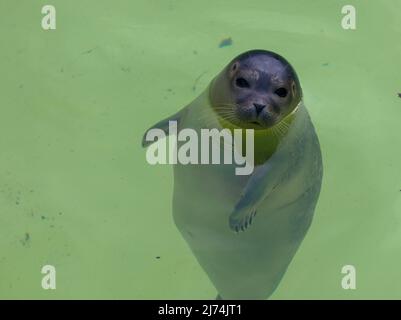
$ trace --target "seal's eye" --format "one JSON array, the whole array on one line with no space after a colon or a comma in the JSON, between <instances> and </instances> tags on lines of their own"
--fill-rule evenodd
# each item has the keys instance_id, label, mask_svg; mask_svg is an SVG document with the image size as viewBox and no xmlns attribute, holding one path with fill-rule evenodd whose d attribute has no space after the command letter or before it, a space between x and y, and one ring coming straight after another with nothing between
<instances>
[{"instance_id":1,"label":"seal's eye","mask_svg":"<svg viewBox=\"0 0 401 320\"><path fill-rule=\"evenodd\" d=\"M274 93L280 97L283 98L287 96L287 90L284 88L280 88L276 90L275 91Z\"/></svg>"},{"instance_id":2,"label":"seal's eye","mask_svg":"<svg viewBox=\"0 0 401 320\"><path fill-rule=\"evenodd\" d=\"M245 79L241 77L240 77L236 79L236 82L235 82L238 87L243 88L249 88L250 86L249 82Z\"/></svg>"}]
</instances>

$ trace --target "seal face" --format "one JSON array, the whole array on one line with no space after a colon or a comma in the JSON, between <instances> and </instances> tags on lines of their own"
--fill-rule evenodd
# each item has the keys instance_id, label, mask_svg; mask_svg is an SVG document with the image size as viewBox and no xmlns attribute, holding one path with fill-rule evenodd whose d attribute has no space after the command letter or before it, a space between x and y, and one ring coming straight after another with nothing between
<instances>
[{"instance_id":1,"label":"seal face","mask_svg":"<svg viewBox=\"0 0 401 320\"><path fill-rule=\"evenodd\" d=\"M230 62L220 75L216 78L212 85L210 98L212 106L221 118L240 128L251 128L257 130L261 130L271 128L292 112L300 102L302 98L302 90L296 73L292 67L284 58L277 54L269 51L261 50L254 50L243 53Z\"/></svg>"}]
</instances>

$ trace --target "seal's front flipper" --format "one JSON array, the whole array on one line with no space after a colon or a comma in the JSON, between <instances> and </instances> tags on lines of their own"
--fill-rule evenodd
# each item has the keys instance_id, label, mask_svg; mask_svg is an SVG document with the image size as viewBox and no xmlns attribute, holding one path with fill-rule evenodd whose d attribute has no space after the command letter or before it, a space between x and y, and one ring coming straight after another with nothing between
<instances>
[{"instance_id":1,"label":"seal's front flipper","mask_svg":"<svg viewBox=\"0 0 401 320\"><path fill-rule=\"evenodd\" d=\"M256 209L250 209L252 210L248 210L240 212L235 210L234 211L230 217L229 224L230 222L230 228L234 231L238 233L238 232L245 231L252 223L253 219L257 213ZM238 215L242 215L243 217L239 219L233 218L231 217L236 214Z\"/></svg>"},{"instance_id":2,"label":"seal's front flipper","mask_svg":"<svg viewBox=\"0 0 401 320\"><path fill-rule=\"evenodd\" d=\"M245 231L252 223L253 219L256 215L257 209L260 204L269 194L279 182L282 175L286 169L285 164L286 162L278 156L274 155L268 162L256 168L246 185L239 200L235 206L234 209L229 218L229 225L232 230L236 232Z\"/></svg>"},{"instance_id":3,"label":"seal's front flipper","mask_svg":"<svg viewBox=\"0 0 401 320\"><path fill-rule=\"evenodd\" d=\"M169 134L169 122L172 121L176 121L178 126L184 112L186 109L184 107L184 109L169 117L160 121L147 130L146 131L143 137L142 142L142 147L147 147L156 141L150 141L146 140L147 135L150 130L154 129L158 129L162 130L165 134L167 137Z\"/></svg>"}]
</instances>

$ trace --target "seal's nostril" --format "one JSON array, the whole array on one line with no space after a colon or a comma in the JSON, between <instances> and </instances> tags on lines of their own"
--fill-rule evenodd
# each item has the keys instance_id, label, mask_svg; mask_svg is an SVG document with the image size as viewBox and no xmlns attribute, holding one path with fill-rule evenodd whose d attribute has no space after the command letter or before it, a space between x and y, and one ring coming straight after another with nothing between
<instances>
[{"instance_id":1,"label":"seal's nostril","mask_svg":"<svg viewBox=\"0 0 401 320\"><path fill-rule=\"evenodd\" d=\"M254 106L256 110L257 115L259 115L261 111L265 108L265 105L257 104L254 103Z\"/></svg>"}]
</instances>

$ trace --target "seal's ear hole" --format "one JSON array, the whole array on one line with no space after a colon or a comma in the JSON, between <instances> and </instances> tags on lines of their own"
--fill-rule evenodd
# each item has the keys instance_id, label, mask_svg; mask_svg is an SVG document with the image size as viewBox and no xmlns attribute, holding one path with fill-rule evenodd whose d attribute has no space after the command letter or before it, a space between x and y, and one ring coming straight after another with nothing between
<instances>
[{"instance_id":1,"label":"seal's ear hole","mask_svg":"<svg viewBox=\"0 0 401 320\"><path fill-rule=\"evenodd\" d=\"M249 88L250 86L249 82L245 79L241 77L237 78L235 82L238 87L243 88Z\"/></svg>"},{"instance_id":2,"label":"seal's ear hole","mask_svg":"<svg viewBox=\"0 0 401 320\"><path fill-rule=\"evenodd\" d=\"M295 96L296 93L296 88L295 83L292 83L292 91Z\"/></svg>"},{"instance_id":3,"label":"seal's ear hole","mask_svg":"<svg viewBox=\"0 0 401 320\"><path fill-rule=\"evenodd\" d=\"M283 88L278 88L274 93L280 97L282 98L286 97L288 93L287 90L288 89L286 89L282 87Z\"/></svg>"}]
</instances>

